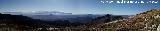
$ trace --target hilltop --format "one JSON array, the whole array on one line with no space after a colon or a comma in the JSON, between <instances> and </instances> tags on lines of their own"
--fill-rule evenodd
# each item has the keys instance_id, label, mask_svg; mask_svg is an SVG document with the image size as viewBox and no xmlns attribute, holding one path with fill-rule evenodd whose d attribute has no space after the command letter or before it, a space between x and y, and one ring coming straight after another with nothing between
<instances>
[{"instance_id":1,"label":"hilltop","mask_svg":"<svg viewBox=\"0 0 160 31\"><path fill-rule=\"evenodd\" d=\"M148 30L155 31L159 29L157 29L160 23L160 9L153 9L148 11L135 15L136 16L131 16L127 19L123 19L119 20L106 23L105 23L100 26L94 28L101 28L105 30L112 31L150 31Z\"/></svg>"}]
</instances>

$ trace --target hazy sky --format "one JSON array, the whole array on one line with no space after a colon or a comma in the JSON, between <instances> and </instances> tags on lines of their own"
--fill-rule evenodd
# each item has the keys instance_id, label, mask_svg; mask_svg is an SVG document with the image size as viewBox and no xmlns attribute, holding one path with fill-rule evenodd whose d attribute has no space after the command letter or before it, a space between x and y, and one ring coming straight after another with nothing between
<instances>
[{"instance_id":1,"label":"hazy sky","mask_svg":"<svg viewBox=\"0 0 160 31\"><path fill-rule=\"evenodd\" d=\"M12 11L17 12L28 12L43 11L57 11L69 13L78 14L109 14L124 15L131 15L136 14L142 12L146 10L152 9L156 9L154 8L159 9L160 7L160 3L156 3L155 5L155 3L151 4L152 3L148 3L140 4L142 3L132 4L125 4L111 3L112 4L106 3L104 3L100 2L105 0L0 0L0 12ZM141 1L139 0L132 0L135 1ZM141 0L144 1L150 1L148 0ZM156 1L160 1L160 0L153 0ZM111 1L115 1L117 0L113 0ZM108 0L110 1L112 0ZM122 0L118 0L120 1Z\"/></svg>"}]
</instances>

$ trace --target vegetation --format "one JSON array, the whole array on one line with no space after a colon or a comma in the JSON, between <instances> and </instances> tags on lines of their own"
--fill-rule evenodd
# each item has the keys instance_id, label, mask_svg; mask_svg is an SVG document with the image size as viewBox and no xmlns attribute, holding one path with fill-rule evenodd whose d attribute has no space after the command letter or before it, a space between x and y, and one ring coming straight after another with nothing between
<instances>
[{"instance_id":1,"label":"vegetation","mask_svg":"<svg viewBox=\"0 0 160 31\"><path fill-rule=\"evenodd\" d=\"M160 10L156 9L152 9L152 10L135 15L137 16L132 16L128 19L115 22L114 20L112 23L106 24L102 24L104 25L97 28L102 28L107 30L118 31L150 31L148 30L152 31L156 31L160 23ZM113 22L114 22L114 23L113 24Z\"/></svg>"}]
</instances>

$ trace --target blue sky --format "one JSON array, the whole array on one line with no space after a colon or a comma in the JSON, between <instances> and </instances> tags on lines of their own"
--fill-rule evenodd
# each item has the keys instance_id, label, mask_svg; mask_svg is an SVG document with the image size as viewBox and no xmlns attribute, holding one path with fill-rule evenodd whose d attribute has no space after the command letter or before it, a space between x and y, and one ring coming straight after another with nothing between
<instances>
[{"instance_id":1,"label":"blue sky","mask_svg":"<svg viewBox=\"0 0 160 31\"><path fill-rule=\"evenodd\" d=\"M110 3L103 3L99 1L105 1L103 0L0 0L0 12L8 12L12 11L19 12L26 12L30 13L28 12L39 11L58 11L67 13L80 14L108 14L123 15L133 15L138 13L143 12L150 9L159 9L160 7L160 3L155 3L157 4L153 3L154 4L150 3L146 3L142 4L141 3L133 4L120 4L114 3L108 4ZM149 0L141 0L144 1L151 1ZM132 0L135 1L141 1L139 0ZM155 1L160 1L160 0L152 0ZM118 1L116 0L112 0L113 1ZM112 1L110 0L108 0L108 1ZM119 0L120 1L122 0Z\"/></svg>"}]
</instances>

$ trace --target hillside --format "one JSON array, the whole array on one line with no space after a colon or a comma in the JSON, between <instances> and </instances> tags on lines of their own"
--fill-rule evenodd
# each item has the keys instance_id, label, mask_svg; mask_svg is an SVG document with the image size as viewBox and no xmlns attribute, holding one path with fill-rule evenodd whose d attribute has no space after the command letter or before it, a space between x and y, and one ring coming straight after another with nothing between
<instances>
[{"instance_id":1,"label":"hillside","mask_svg":"<svg viewBox=\"0 0 160 31\"><path fill-rule=\"evenodd\" d=\"M75 27L80 25L84 25L82 23L76 22L75 23L71 23L68 20L44 21L38 19L32 19L33 18L27 17L27 16L23 16L23 15L0 14L0 31L25 31L26 30L26 31L41 31L42 30L44 31L45 30L45 31L47 31L48 29L50 29L50 28L65 28L65 27ZM44 30L43 30L44 29Z\"/></svg>"},{"instance_id":2,"label":"hillside","mask_svg":"<svg viewBox=\"0 0 160 31\"><path fill-rule=\"evenodd\" d=\"M23 30L34 29L40 27L44 27L44 26L45 22L44 24L41 20L34 19L24 16L20 15L16 15L4 14L0 14L0 30L11 30L9 31L14 30Z\"/></svg>"},{"instance_id":3,"label":"hillside","mask_svg":"<svg viewBox=\"0 0 160 31\"><path fill-rule=\"evenodd\" d=\"M155 31L160 29L157 29L160 23L160 10L158 9L153 9L136 15L135 16L131 16L127 19L118 20L106 23L102 24L100 24L102 25L95 28L102 28L103 30L114 31Z\"/></svg>"},{"instance_id":4,"label":"hillside","mask_svg":"<svg viewBox=\"0 0 160 31\"><path fill-rule=\"evenodd\" d=\"M98 26L104 23L106 23L117 20L122 19L124 19L124 17L120 16L115 16L110 14L106 14L106 15L99 17L98 17L94 19L86 25L90 24L88 25L91 26Z\"/></svg>"}]
</instances>

